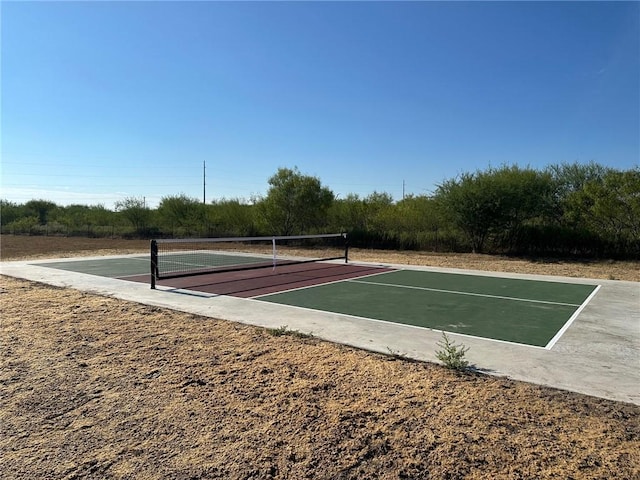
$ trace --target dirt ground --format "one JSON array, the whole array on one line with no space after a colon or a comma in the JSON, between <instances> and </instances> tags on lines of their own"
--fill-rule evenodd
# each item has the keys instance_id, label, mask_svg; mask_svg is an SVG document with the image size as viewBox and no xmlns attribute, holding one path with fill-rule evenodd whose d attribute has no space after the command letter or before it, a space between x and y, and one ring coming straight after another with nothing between
<instances>
[{"instance_id":1,"label":"dirt ground","mask_svg":"<svg viewBox=\"0 0 640 480\"><path fill-rule=\"evenodd\" d=\"M456 373L439 366L366 352L294 334L281 335L265 330L6 277L0 277L0 477L10 479L533 479L640 479L640 407L475 373ZM453 267L634 280L640 280L638 265L631 262L544 262L471 255L440 255L353 251L353 259L436 265ZM3 260L146 251L149 243L137 241L1 236L0 255Z\"/></svg>"}]
</instances>

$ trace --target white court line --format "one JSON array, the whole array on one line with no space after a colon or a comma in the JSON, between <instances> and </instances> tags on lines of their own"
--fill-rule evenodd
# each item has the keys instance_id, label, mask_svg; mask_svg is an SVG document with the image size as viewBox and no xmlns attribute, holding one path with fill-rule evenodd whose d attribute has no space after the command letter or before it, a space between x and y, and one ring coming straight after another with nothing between
<instances>
[{"instance_id":1,"label":"white court line","mask_svg":"<svg viewBox=\"0 0 640 480\"><path fill-rule=\"evenodd\" d=\"M520 298L476 293L455 291L425 287L402 285L377 282L373 282L358 280L345 280L349 282L366 284L400 288L413 289L418 290L469 296L475 296L479 297L500 299L525 302L546 304L564 306L580 307L580 304L576 304L538 300Z\"/></svg>"},{"instance_id":2,"label":"white court line","mask_svg":"<svg viewBox=\"0 0 640 480\"><path fill-rule=\"evenodd\" d=\"M595 289L579 307L565 324L548 343L545 347L545 349L550 350L566 331L570 327L573 322L579 315L582 311L593 298L597 293L601 287L601 285L597 285Z\"/></svg>"}]
</instances>

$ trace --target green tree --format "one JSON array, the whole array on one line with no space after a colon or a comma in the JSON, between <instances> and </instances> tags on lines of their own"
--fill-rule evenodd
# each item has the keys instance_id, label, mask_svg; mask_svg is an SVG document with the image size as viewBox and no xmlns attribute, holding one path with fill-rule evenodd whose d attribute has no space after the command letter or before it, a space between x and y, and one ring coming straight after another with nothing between
<instances>
[{"instance_id":1,"label":"green tree","mask_svg":"<svg viewBox=\"0 0 640 480\"><path fill-rule=\"evenodd\" d=\"M436 201L424 195L416 196L408 194L405 198L397 202L394 209L390 212L394 217L387 222L390 229L406 233L414 233L431 230L437 227L440 222L438 218Z\"/></svg>"},{"instance_id":2,"label":"green tree","mask_svg":"<svg viewBox=\"0 0 640 480\"><path fill-rule=\"evenodd\" d=\"M335 198L328 213L330 229L337 232L343 232L364 231L366 228L366 218L365 213L366 207L364 201L356 194L349 194L344 198Z\"/></svg>"},{"instance_id":3,"label":"green tree","mask_svg":"<svg viewBox=\"0 0 640 480\"><path fill-rule=\"evenodd\" d=\"M116 211L120 213L134 228L136 233L140 234L144 233L148 226L151 218L151 211L147 206L144 198L132 197L127 197L124 199L116 202L115 205Z\"/></svg>"},{"instance_id":4,"label":"green tree","mask_svg":"<svg viewBox=\"0 0 640 480\"><path fill-rule=\"evenodd\" d=\"M438 204L433 198L423 195L409 195L395 204L394 208L389 211L388 226L389 230L393 231L399 242L400 248L419 249L438 249L438 235L446 223L442 218Z\"/></svg>"},{"instance_id":5,"label":"green tree","mask_svg":"<svg viewBox=\"0 0 640 480\"><path fill-rule=\"evenodd\" d=\"M332 227L338 231L356 231L360 232L376 230L385 224L385 211L393 206L393 200L390 194L386 193L374 192L363 199L358 194L349 194L343 199L335 199L330 210L331 223Z\"/></svg>"},{"instance_id":6,"label":"green tree","mask_svg":"<svg viewBox=\"0 0 640 480\"><path fill-rule=\"evenodd\" d=\"M326 225L328 211L334 199L333 192L328 188L323 186L318 178L301 174L297 167L293 169L281 168L268 181L270 186L266 197L259 201L257 207L269 230L275 234L288 235L322 231Z\"/></svg>"},{"instance_id":7,"label":"green tree","mask_svg":"<svg viewBox=\"0 0 640 480\"><path fill-rule=\"evenodd\" d=\"M250 236L255 234L256 230L254 214L254 206L240 199L223 199L212 202L207 211L208 220L215 228L217 235L228 236Z\"/></svg>"},{"instance_id":8,"label":"green tree","mask_svg":"<svg viewBox=\"0 0 640 480\"><path fill-rule=\"evenodd\" d=\"M39 221L38 217L34 216L24 216L15 220L8 225L9 229L13 232L17 234L32 234L36 230L39 225Z\"/></svg>"},{"instance_id":9,"label":"green tree","mask_svg":"<svg viewBox=\"0 0 640 480\"><path fill-rule=\"evenodd\" d=\"M59 208L53 217L53 220L66 227L67 232L79 231L92 233L92 227L101 226L113 226L115 222L114 213L106 208L101 204L90 206L76 204Z\"/></svg>"},{"instance_id":10,"label":"green tree","mask_svg":"<svg viewBox=\"0 0 640 480\"><path fill-rule=\"evenodd\" d=\"M575 163L569 163L550 165L544 171L551 177L552 187L551 208L546 212L549 220L557 224L571 225L577 227L580 214L580 205L575 203L575 196L577 192L581 192L588 183L597 183L602 182L605 176L612 169L593 162L585 164Z\"/></svg>"},{"instance_id":11,"label":"green tree","mask_svg":"<svg viewBox=\"0 0 640 480\"><path fill-rule=\"evenodd\" d=\"M525 221L539 216L549 208L549 202L552 186L549 175L530 169L522 169L516 166L505 166L501 168L462 174L459 178L447 180L438 186L436 193L437 200L453 223L465 234L470 243L474 253L481 253L489 236L494 235L512 242Z\"/></svg>"},{"instance_id":12,"label":"green tree","mask_svg":"<svg viewBox=\"0 0 640 480\"><path fill-rule=\"evenodd\" d=\"M392 196L386 192L379 192L375 191L364 198L364 214L365 228L382 233L387 232L388 221L389 215L393 216L393 209L394 205Z\"/></svg>"},{"instance_id":13,"label":"green tree","mask_svg":"<svg viewBox=\"0 0 640 480\"><path fill-rule=\"evenodd\" d=\"M629 242L637 246L640 241L640 167L626 171L609 170L599 179L593 179L585 183L582 189L572 192L567 199L567 203L576 220L602 237L619 245Z\"/></svg>"},{"instance_id":14,"label":"green tree","mask_svg":"<svg viewBox=\"0 0 640 480\"><path fill-rule=\"evenodd\" d=\"M203 204L197 199L188 197L184 193L176 196L165 196L161 200L157 211L160 221L174 233L189 235L195 232L201 231L205 221L205 209Z\"/></svg>"},{"instance_id":15,"label":"green tree","mask_svg":"<svg viewBox=\"0 0 640 480\"><path fill-rule=\"evenodd\" d=\"M50 201L40 199L38 200L32 200L28 202L24 205L24 211L25 216L33 216L37 217L40 225L46 225L49 219L49 217L58 207L56 204Z\"/></svg>"},{"instance_id":16,"label":"green tree","mask_svg":"<svg viewBox=\"0 0 640 480\"><path fill-rule=\"evenodd\" d=\"M541 219L548 215L553 207L552 195L553 191L553 182L550 174L532 169L515 166L504 167L493 172L493 183L500 196L498 216L493 234L502 246L510 250L515 248L523 228L535 219Z\"/></svg>"},{"instance_id":17,"label":"green tree","mask_svg":"<svg viewBox=\"0 0 640 480\"><path fill-rule=\"evenodd\" d=\"M459 178L446 180L436 189L436 197L452 221L467 237L474 253L480 253L483 249L487 236L496 222L498 199L497 194L490 184L490 179L480 172L474 173L463 173Z\"/></svg>"},{"instance_id":18,"label":"green tree","mask_svg":"<svg viewBox=\"0 0 640 480\"><path fill-rule=\"evenodd\" d=\"M59 209L55 216L55 221L65 226L68 232L77 229L85 228L90 224L89 207L82 205L77 204L71 205Z\"/></svg>"},{"instance_id":19,"label":"green tree","mask_svg":"<svg viewBox=\"0 0 640 480\"><path fill-rule=\"evenodd\" d=\"M0 225L5 226L15 221L24 216L24 209L22 206L10 201L6 200L0 200Z\"/></svg>"}]
</instances>

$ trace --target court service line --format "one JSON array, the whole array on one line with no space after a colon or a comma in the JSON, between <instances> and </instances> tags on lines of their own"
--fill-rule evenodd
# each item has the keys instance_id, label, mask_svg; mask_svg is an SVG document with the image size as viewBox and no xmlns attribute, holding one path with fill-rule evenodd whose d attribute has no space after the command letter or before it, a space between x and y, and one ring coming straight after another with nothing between
<instances>
[{"instance_id":1,"label":"court service line","mask_svg":"<svg viewBox=\"0 0 640 480\"><path fill-rule=\"evenodd\" d=\"M423 287L376 282L357 280L345 280L350 282L390 287L411 289L441 293L471 296L515 301L546 304L562 306L580 307L580 304L576 304L538 300L520 298L477 293L456 291Z\"/></svg>"}]
</instances>

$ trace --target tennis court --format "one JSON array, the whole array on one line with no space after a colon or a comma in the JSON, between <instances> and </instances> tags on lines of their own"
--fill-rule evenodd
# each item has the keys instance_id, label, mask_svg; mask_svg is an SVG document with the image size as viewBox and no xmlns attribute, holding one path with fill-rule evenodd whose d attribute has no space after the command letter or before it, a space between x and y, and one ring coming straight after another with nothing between
<instances>
[{"instance_id":1,"label":"tennis court","mask_svg":"<svg viewBox=\"0 0 640 480\"><path fill-rule=\"evenodd\" d=\"M164 291L197 292L212 295L225 295L316 311L326 312L447 332L493 340L550 349L597 292L598 285L542 281L453 273L444 273L329 261L271 265L268 257L239 254L235 256L225 253L224 258L213 261L209 258L201 263L225 266L223 270L192 275L185 274L157 280L157 286ZM46 263L47 267L115 278L127 281L150 284L149 256L133 256L124 258L80 260ZM184 264L185 259L182 253L169 262ZM243 268L251 261L260 261L260 268ZM235 265L241 269L229 269Z\"/></svg>"}]
</instances>

